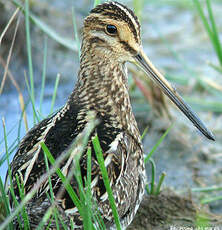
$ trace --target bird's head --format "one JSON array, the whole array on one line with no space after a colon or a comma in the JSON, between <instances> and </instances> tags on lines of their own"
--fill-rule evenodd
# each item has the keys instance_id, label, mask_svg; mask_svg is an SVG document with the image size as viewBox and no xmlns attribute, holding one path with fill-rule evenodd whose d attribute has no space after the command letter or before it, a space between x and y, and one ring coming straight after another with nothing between
<instances>
[{"instance_id":1,"label":"bird's head","mask_svg":"<svg viewBox=\"0 0 222 230\"><path fill-rule=\"evenodd\" d=\"M112 58L116 61L123 63L127 61L134 62L134 58L141 49L140 24L138 19L132 11L123 5L119 3L115 2L106 2L108 3L101 4L91 10L90 15L85 19L84 26L84 37L91 46L94 52L98 52L101 57L108 58Z\"/></svg>"},{"instance_id":2,"label":"bird's head","mask_svg":"<svg viewBox=\"0 0 222 230\"><path fill-rule=\"evenodd\" d=\"M128 61L139 65L144 71L163 91L174 103L191 121L207 138L214 140L214 136L205 126L195 113L190 108L176 91L159 71L155 67L151 62L144 52L141 44L140 25L138 19L133 12L125 6L117 2L107 2L96 6L91 12L84 22L83 35L83 41L88 44L85 51L93 58L101 60L105 59L111 62L117 62L124 63Z\"/></svg>"}]
</instances>

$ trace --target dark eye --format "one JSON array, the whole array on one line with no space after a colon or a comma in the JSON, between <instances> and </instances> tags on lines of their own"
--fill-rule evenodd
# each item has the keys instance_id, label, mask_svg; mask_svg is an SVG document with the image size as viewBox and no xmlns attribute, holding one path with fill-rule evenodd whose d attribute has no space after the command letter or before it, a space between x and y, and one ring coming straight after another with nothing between
<instances>
[{"instance_id":1,"label":"dark eye","mask_svg":"<svg viewBox=\"0 0 222 230\"><path fill-rule=\"evenodd\" d=\"M111 35L116 35L117 33L117 29L115 25L107 25L106 28L106 32Z\"/></svg>"}]
</instances>

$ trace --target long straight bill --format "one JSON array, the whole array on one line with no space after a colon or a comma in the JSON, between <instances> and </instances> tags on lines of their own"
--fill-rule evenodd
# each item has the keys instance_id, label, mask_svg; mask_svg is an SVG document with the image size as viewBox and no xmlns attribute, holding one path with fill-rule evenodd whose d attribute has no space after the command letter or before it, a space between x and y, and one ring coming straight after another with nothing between
<instances>
[{"instance_id":1,"label":"long straight bill","mask_svg":"<svg viewBox=\"0 0 222 230\"><path fill-rule=\"evenodd\" d=\"M209 139L211 140L215 140L214 136L211 131L208 130L204 124L198 117L191 109L177 92L163 76L155 67L151 62L143 51L142 51L137 55L136 54L135 59L145 72L145 73L151 77L154 82L156 82L163 91L171 100L188 118L200 131L202 133Z\"/></svg>"}]
</instances>

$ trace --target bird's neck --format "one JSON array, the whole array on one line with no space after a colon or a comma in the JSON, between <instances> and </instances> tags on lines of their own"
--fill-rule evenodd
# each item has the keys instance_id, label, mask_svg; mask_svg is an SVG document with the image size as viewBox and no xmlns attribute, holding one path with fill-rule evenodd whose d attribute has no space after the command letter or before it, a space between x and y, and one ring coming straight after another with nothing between
<instances>
[{"instance_id":1,"label":"bird's neck","mask_svg":"<svg viewBox=\"0 0 222 230\"><path fill-rule=\"evenodd\" d=\"M129 123L133 126L137 127L134 116L132 110L128 92L127 75L126 71L125 64L116 61L112 59L105 56L99 56L92 52L83 52L81 56L80 68L78 76L78 80L74 91L70 98L71 100L76 101L87 111L91 110L95 110L101 116L107 116L116 124L112 124L124 129L128 129L131 133L132 130L129 130Z\"/></svg>"}]
</instances>

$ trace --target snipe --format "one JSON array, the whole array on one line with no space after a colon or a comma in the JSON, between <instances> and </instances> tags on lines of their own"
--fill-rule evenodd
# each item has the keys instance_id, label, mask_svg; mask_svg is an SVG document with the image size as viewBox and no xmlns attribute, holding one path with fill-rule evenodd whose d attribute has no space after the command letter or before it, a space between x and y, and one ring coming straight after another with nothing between
<instances>
[{"instance_id":1,"label":"snipe","mask_svg":"<svg viewBox=\"0 0 222 230\"><path fill-rule=\"evenodd\" d=\"M11 165L15 194L19 196L16 180L16 174L22 179L26 193L29 192L40 176L46 172L45 163L42 150L39 142L44 142L55 158L68 148L77 135L83 130L87 122L87 115L89 111L94 111L100 122L94 131L99 137L111 183L112 188L121 222L124 228L130 224L140 204L144 193L145 173L143 153L143 149L136 121L132 112L127 85L127 75L125 63L130 62L137 63L160 87L164 92L208 139L214 140L213 136L165 79L152 64L143 51L140 34L140 23L132 11L122 4L115 2L107 2L94 8L84 22L80 67L77 84L64 107L50 118L45 119L28 132L21 142ZM96 201L107 229L115 229L113 218L106 192L95 155L92 155L92 187L93 197ZM36 227L50 205L50 202L46 195L48 187L44 184L44 192L40 192L27 204L27 212L30 218L31 229ZM58 204L58 206L65 223L69 223L70 218L74 220L76 228L83 228L78 212L68 194L64 193ZM52 181L55 196L62 184L55 174ZM86 151L80 160L81 174L86 175ZM78 189L74 177L71 182L76 192ZM51 228L55 227L55 223L51 221ZM62 165L65 166L67 162Z\"/></svg>"}]
</instances>

